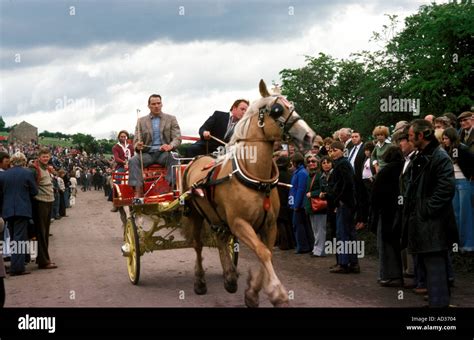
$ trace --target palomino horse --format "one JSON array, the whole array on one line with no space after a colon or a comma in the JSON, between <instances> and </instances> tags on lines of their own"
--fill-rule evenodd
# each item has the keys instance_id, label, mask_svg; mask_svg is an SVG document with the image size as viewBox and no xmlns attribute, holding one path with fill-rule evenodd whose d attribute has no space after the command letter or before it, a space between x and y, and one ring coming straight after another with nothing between
<instances>
[{"instance_id":1,"label":"palomino horse","mask_svg":"<svg viewBox=\"0 0 474 340\"><path fill-rule=\"evenodd\" d=\"M209 156L205 156L195 159L187 169L183 177L184 190L191 190L195 193L191 200L188 221L194 241L194 246L197 256L195 267L194 291L198 294L205 294L207 290L202 263L202 246L201 233L204 221L228 231L220 234L217 239L220 257L223 268L225 290L231 293L236 293L238 275L228 248L231 233L252 250L257 256L261 263L257 268L253 268L249 271L248 286L245 292L245 304L250 307L257 307L259 303L259 291L263 288L274 306L288 306L288 294L275 273L272 263L272 250L275 242L277 229L276 222L280 206L277 187L279 172L272 158L274 142L281 140L283 134L288 133L298 144L310 149L315 134L293 109L293 105L281 96L270 96L265 83L261 79L259 88L262 98L252 103L236 127L225 156L219 158L216 163L221 165L218 173L214 170L214 175L207 176L213 166L209 166L216 160Z\"/></svg>"}]
</instances>

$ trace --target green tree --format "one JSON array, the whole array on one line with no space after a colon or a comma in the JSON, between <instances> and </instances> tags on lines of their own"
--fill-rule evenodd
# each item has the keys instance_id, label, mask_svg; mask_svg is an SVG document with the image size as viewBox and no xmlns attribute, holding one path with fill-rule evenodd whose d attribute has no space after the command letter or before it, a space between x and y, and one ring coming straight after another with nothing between
<instances>
[{"instance_id":1,"label":"green tree","mask_svg":"<svg viewBox=\"0 0 474 340\"><path fill-rule=\"evenodd\" d=\"M418 13L405 19L405 29L393 39L387 46L387 54L396 61L396 68L401 75L403 80L400 84L400 95L407 98L420 98L421 102L422 113L439 115L447 111L459 112L470 108L474 100L474 76L472 71L474 67L474 25L471 21L474 17L474 7L469 1L460 4L452 3L439 5L435 4L421 7Z\"/></svg>"},{"instance_id":2,"label":"green tree","mask_svg":"<svg viewBox=\"0 0 474 340\"><path fill-rule=\"evenodd\" d=\"M405 27L397 33L398 22L396 15L388 15L389 23L383 26L381 32L374 32L372 40L382 45L380 50L371 52L363 51L352 54L348 60L337 60L321 52L317 57L306 56L306 65L298 69L285 69L280 72L284 94L295 103L295 108L317 133L326 136L344 126L356 128L365 136L370 136L374 125L393 126L397 121L414 119L413 112L390 112L390 110L381 110L381 100L390 98L420 100L421 114L425 115L429 113L437 115L450 111L458 113L469 108L474 101L474 77L472 72L474 68L473 47L474 26L471 21L474 16L474 7L466 3L460 4L450 4L423 6L418 12L405 20Z\"/></svg>"},{"instance_id":3,"label":"green tree","mask_svg":"<svg viewBox=\"0 0 474 340\"><path fill-rule=\"evenodd\" d=\"M333 97L334 90L337 72L336 65L336 60L330 56L320 53L318 57L307 56L306 59L307 64L303 67L298 69L285 69L280 72L282 80L282 93L294 102L296 111L307 121L310 126L315 127L318 133L327 133L331 128L331 118L336 101Z\"/></svg>"},{"instance_id":4,"label":"green tree","mask_svg":"<svg viewBox=\"0 0 474 340\"><path fill-rule=\"evenodd\" d=\"M72 135L72 142L74 146L76 146L79 150L84 151L84 150L89 154L93 153L97 153L99 150L99 146L97 142L94 137L88 134L77 133L77 134Z\"/></svg>"}]
</instances>

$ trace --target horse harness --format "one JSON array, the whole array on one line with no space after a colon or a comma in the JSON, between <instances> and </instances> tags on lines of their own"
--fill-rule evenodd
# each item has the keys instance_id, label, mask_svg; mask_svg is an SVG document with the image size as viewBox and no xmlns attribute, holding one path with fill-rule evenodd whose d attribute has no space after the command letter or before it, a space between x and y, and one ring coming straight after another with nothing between
<instances>
[{"instance_id":1,"label":"horse harness","mask_svg":"<svg viewBox=\"0 0 474 340\"><path fill-rule=\"evenodd\" d=\"M264 217L257 231L265 224L271 204L270 197L271 190L277 186L279 178L279 172L276 163L272 161L272 172L275 175L269 180L253 179L241 169L234 151L232 159L232 170L227 176L217 179L223 163L216 164L215 160L203 168L202 171L212 168L206 176L192 185L192 190L194 194L201 197L200 190L206 192L205 196L219 220L220 224L213 224L210 219L199 205L194 199L194 205L199 213L208 223L215 232L220 233L228 233L230 229L227 223L220 215L217 210L217 205L214 200L215 187L232 179L234 174L241 183L251 189L259 192L263 192L265 196L263 201ZM264 116L267 112L283 131L283 135L287 135L292 126L302 118L296 117L289 125L288 122L291 117L294 110L293 106L284 97L276 96L275 101L269 110L266 105L259 108L258 119L258 127L262 129L265 136L264 126L265 127ZM237 140L237 143L245 141L274 143L277 140L270 140L262 138L245 138ZM291 112L285 120L280 119L284 112L283 106L276 101L280 98ZM185 171L184 176L186 176L187 172L190 167L188 166Z\"/></svg>"},{"instance_id":2,"label":"horse harness","mask_svg":"<svg viewBox=\"0 0 474 340\"><path fill-rule=\"evenodd\" d=\"M242 184L253 190L261 192L265 195L263 203L264 217L258 229L259 229L265 224L268 213L271 206L270 195L272 189L277 186L279 176L278 169L274 161L272 164L275 174L270 180L259 180L251 178L243 172L236 157L232 157L232 170L228 175L221 178L217 178L221 170L223 162L216 164L214 160L213 162L201 169L203 171L211 168L208 174L202 179L192 185L192 192L198 196L203 197L199 193L201 189L203 193L219 220L219 224L214 224L200 206L196 200L194 200L194 205L199 213L208 223L211 227L212 230L220 234L229 232L229 227L227 223L220 215L217 210L217 205L214 199L215 191L215 187L230 180L235 175Z\"/></svg>"}]
</instances>

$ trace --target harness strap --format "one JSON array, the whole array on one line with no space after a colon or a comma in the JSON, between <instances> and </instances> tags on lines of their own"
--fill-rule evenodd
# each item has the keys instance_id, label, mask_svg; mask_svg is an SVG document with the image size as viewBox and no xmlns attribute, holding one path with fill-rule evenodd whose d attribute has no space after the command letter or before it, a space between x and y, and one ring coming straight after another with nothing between
<instances>
[{"instance_id":1,"label":"harness strap","mask_svg":"<svg viewBox=\"0 0 474 340\"><path fill-rule=\"evenodd\" d=\"M250 178L244 174L240 168L239 163L238 165L237 157L232 157L232 165L233 173L235 173L240 182L251 189L256 190L262 192L268 192L275 187L278 183L278 175L276 178L269 181L265 181L257 180Z\"/></svg>"},{"instance_id":2,"label":"harness strap","mask_svg":"<svg viewBox=\"0 0 474 340\"><path fill-rule=\"evenodd\" d=\"M242 142L265 142L270 143L279 142L283 139L279 138L273 139L255 138L244 138L240 139L237 139L236 141L237 143Z\"/></svg>"}]
</instances>

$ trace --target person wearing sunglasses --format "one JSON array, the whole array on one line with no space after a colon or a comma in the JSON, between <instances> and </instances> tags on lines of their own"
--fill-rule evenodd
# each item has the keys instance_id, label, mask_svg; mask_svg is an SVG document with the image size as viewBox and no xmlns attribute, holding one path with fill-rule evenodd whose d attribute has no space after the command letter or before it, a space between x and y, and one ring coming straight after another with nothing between
<instances>
[{"instance_id":1,"label":"person wearing sunglasses","mask_svg":"<svg viewBox=\"0 0 474 340\"><path fill-rule=\"evenodd\" d=\"M315 211L312 209L311 198L317 198L321 192L321 173L319 165L319 158L310 153L306 158L306 162L309 175L307 183L307 187L305 201L305 208L314 236L314 245L311 253L309 254L313 257L321 257L325 256L324 246L326 239L326 222L327 218L326 209Z\"/></svg>"}]
</instances>

